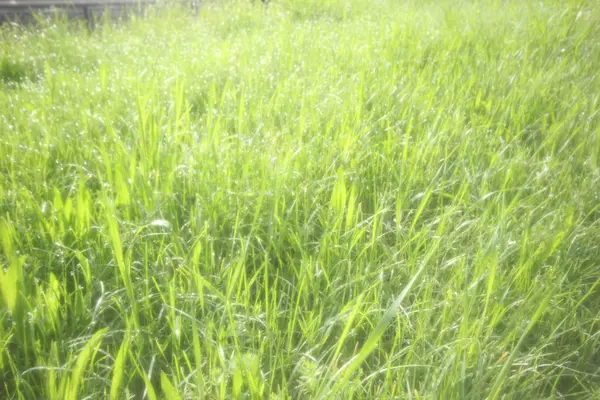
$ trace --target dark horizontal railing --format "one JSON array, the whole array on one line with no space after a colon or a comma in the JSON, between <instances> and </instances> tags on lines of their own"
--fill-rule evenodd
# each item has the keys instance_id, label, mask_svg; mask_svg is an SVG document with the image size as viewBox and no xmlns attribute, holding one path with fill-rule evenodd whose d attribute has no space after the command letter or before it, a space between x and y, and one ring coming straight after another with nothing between
<instances>
[{"instance_id":1,"label":"dark horizontal railing","mask_svg":"<svg viewBox=\"0 0 600 400\"><path fill-rule=\"evenodd\" d=\"M131 4L155 2L154 0L0 0L0 7L11 9L25 8L30 7L39 7L62 6L74 6L97 5L110 5Z\"/></svg>"},{"instance_id":2,"label":"dark horizontal railing","mask_svg":"<svg viewBox=\"0 0 600 400\"><path fill-rule=\"evenodd\" d=\"M36 13L42 13L46 11L54 9L63 10L70 15L77 15L88 20L90 26L92 26L93 15L99 10L128 8L129 9L143 8L148 5L156 4L158 0L0 0L0 21L25 19ZM193 6L197 5L197 0L187 1Z\"/></svg>"}]
</instances>

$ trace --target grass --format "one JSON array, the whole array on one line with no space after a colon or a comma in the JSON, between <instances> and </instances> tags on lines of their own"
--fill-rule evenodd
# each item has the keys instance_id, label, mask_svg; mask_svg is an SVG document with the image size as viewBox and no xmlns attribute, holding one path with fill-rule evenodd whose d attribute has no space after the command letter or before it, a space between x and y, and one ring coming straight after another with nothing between
<instances>
[{"instance_id":1,"label":"grass","mask_svg":"<svg viewBox=\"0 0 600 400\"><path fill-rule=\"evenodd\" d=\"M600 8L595 1L365 1L279 0L266 7L241 1L205 6L196 16L175 7L122 23L105 20L89 35L84 24L57 19L40 20L35 27L0 26L0 397L10 399L159 398L472 399L587 399L600 398Z\"/></svg>"}]
</instances>

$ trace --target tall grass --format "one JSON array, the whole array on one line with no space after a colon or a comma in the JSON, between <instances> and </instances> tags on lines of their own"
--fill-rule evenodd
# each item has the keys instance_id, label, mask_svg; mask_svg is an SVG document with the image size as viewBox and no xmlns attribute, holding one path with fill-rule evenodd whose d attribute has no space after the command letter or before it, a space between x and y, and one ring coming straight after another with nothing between
<instances>
[{"instance_id":1,"label":"tall grass","mask_svg":"<svg viewBox=\"0 0 600 400\"><path fill-rule=\"evenodd\" d=\"M32 27L0 27L0 397L12 399L158 398L304 398L495 399L600 398L600 8L594 1L332 1L281 1L265 6L239 1L204 6L196 16L174 7L121 23L104 19L90 35L83 24L51 19Z\"/></svg>"}]
</instances>

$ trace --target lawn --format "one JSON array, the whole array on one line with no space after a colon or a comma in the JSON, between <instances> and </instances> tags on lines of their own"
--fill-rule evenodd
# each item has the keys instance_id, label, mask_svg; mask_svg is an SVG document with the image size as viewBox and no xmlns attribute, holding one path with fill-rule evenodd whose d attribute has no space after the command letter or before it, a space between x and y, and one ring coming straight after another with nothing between
<instances>
[{"instance_id":1,"label":"lawn","mask_svg":"<svg viewBox=\"0 0 600 400\"><path fill-rule=\"evenodd\" d=\"M591 0L437 0L273 0L269 5L231 0L205 4L197 15L181 7L162 8L124 21L100 19L91 33L84 23L58 17L42 19L34 26L0 25L0 398L13 399L388 399L600 399L600 4Z\"/></svg>"}]
</instances>

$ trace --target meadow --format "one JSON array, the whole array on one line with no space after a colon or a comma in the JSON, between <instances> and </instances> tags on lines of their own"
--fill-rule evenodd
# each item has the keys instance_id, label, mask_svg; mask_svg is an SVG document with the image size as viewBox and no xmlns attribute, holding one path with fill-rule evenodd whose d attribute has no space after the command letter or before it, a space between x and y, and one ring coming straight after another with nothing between
<instances>
[{"instance_id":1,"label":"meadow","mask_svg":"<svg viewBox=\"0 0 600 400\"><path fill-rule=\"evenodd\" d=\"M197 14L176 5L122 21L103 18L90 33L85 23L56 16L26 26L0 25L0 398L13 399L457 399L600 399L600 4L591 0L439 0L273 0L266 8L258 2L228 0L204 4Z\"/></svg>"}]
</instances>

